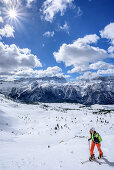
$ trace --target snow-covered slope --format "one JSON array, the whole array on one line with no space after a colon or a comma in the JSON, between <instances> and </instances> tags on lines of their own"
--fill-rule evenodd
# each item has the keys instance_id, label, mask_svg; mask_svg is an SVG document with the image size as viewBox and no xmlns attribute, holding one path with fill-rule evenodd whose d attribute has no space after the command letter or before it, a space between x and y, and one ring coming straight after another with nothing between
<instances>
[{"instance_id":1,"label":"snow-covered slope","mask_svg":"<svg viewBox=\"0 0 114 170\"><path fill-rule=\"evenodd\" d=\"M56 103L40 103L37 105L31 105L16 103L12 101L7 99L2 95L0 95L0 170L72 170L79 169L77 170L93 169L91 170L102 169L109 170L114 169L114 109L114 105L92 105L90 108L80 104ZM98 131L102 137L102 148L103 152L106 157L102 160L98 160L103 163L100 165L95 162L89 162L82 165L81 162L82 161L88 160L89 154L88 137L89 139L89 129L94 126L97 132ZM95 156L99 155L97 149L95 149Z\"/></svg>"},{"instance_id":2,"label":"snow-covered slope","mask_svg":"<svg viewBox=\"0 0 114 170\"><path fill-rule=\"evenodd\" d=\"M65 102L87 104L87 105L96 104L114 104L114 76L109 76L111 77L103 77L90 80L83 80L76 82L66 82L65 78L51 77L46 77L37 79L32 78L28 79L22 79L10 82L6 82L2 81L0 84L0 93L4 94L7 96L19 101L27 103L48 102Z\"/></svg>"}]
</instances>

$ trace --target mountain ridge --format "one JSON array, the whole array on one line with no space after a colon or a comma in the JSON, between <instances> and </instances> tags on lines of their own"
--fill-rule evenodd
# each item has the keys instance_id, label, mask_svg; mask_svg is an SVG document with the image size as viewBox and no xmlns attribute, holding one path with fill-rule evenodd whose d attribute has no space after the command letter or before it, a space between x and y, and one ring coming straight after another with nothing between
<instances>
[{"instance_id":1,"label":"mountain ridge","mask_svg":"<svg viewBox=\"0 0 114 170\"><path fill-rule=\"evenodd\" d=\"M114 76L102 77L95 78L90 80L81 80L77 82L68 82L62 77L60 78L55 76L53 77L34 78L22 79L16 80L12 82L6 82L8 81L2 82L4 81L0 82L0 92L8 97L10 97L21 102L29 103L46 102L48 103L63 102L78 103L87 105L98 104L114 104Z\"/></svg>"}]
</instances>

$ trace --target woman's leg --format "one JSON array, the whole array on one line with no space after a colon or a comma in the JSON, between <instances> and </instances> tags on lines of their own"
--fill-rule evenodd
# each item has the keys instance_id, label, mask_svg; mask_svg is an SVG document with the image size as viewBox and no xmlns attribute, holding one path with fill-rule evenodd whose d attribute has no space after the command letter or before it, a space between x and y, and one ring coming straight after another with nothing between
<instances>
[{"instance_id":1,"label":"woman's leg","mask_svg":"<svg viewBox=\"0 0 114 170\"><path fill-rule=\"evenodd\" d=\"M95 145L95 144L92 140L91 144L90 153L91 157L93 154L94 149Z\"/></svg>"},{"instance_id":2,"label":"woman's leg","mask_svg":"<svg viewBox=\"0 0 114 170\"><path fill-rule=\"evenodd\" d=\"M100 157L101 155L102 157L103 153L101 149L101 144L99 143L97 144L96 145L98 149Z\"/></svg>"}]
</instances>

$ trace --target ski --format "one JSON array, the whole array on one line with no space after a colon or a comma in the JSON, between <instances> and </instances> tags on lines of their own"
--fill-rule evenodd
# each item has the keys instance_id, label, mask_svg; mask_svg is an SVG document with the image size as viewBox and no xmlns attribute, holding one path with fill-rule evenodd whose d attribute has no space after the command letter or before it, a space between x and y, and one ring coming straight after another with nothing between
<instances>
[{"instance_id":1,"label":"ski","mask_svg":"<svg viewBox=\"0 0 114 170\"><path fill-rule=\"evenodd\" d=\"M91 161L87 160L80 163L83 164Z\"/></svg>"},{"instance_id":2,"label":"ski","mask_svg":"<svg viewBox=\"0 0 114 170\"><path fill-rule=\"evenodd\" d=\"M84 164L88 162L95 162L99 164L100 166L102 163L98 161L100 159L96 158L92 160L90 161L91 160L87 160L80 163L83 164ZM101 159L102 159L102 158L101 157Z\"/></svg>"},{"instance_id":3,"label":"ski","mask_svg":"<svg viewBox=\"0 0 114 170\"><path fill-rule=\"evenodd\" d=\"M100 162L96 159L92 160L100 165L103 163Z\"/></svg>"}]
</instances>

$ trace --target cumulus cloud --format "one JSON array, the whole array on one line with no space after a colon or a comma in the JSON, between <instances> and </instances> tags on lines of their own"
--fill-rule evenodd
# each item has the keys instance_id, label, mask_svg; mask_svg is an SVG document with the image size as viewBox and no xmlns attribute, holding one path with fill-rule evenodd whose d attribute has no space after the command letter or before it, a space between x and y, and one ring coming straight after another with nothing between
<instances>
[{"instance_id":1,"label":"cumulus cloud","mask_svg":"<svg viewBox=\"0 0 114 170\"><path fill-rule=\"evenodd\" d=\"M114 75L114 69L108 69L106 70L98 70L98 72L97 73L101 75Z\"/></svg>"},{"instance_id":2,"label":"cumulus cloud","mask_svg":"<svg viewBox=\"0 0 114 170\"><path fill-rule=\"evenodd\" d=\"M45 70L35 70L32 68L19 68L9 72L1 72L0 75L5 78L9 80L12 80L23 77L25 78L32 77L37 78L42 77L47 77L45 76L50 77L51 77L55 76L68 78L69 76L70 75L65 75L62 73L62 69L60 67L56 66L52 67L49 67Z\"/></svg>"},{"instance_id":3,"label":"cumulus cloud","mask_svg":"<svg viewBox=\"0 0 114 170\"><path fill-rule=\"evenodd\" d=\"M63 77L68 78L68 75L64 75L62 72L62 69L60 67L56 66L52 67L49 67L45 70L38 70L37 69L36 74L37 72L36 77L46 77L44 76L51 77L55 76L59 77Z\"/></svg>"},{"instance_id":4,"label":"cumulus cloud","mask_svg":"<svg viewBox=\"0 0 114 170\"><path fill-rule=\"evenodd\" d=\"M44 33L43 36L48 37L53 37L54 35L54 31L50 32L51 31L48 31Z\"/></svg>"},{"instance_id":5,"label":"cumulus cloud","mask_svg":"<svg viewBox=\"0 0 114 170\"><path fill-rule=\"evenodd\" d=\"M96 42L100 39L99 38L96 34L90 34L92 35L87 35L83 37L85 38L78 38L75 42L78 44L87 44L98 43Z\"/></svg>"},{"instance_id":6,"label":"cumulus cloud","mask_svg":"<svg viewBox=\"0 0 114 170\"><path fill-rule=\"evenodd\" d=\"M95 34L91 35L87 35L83 38L80 38L75 41L71 44L63 44L60 48L58 52L54 52L53 54L57 62L64 62L66 66L74 66L75 69L73 70L71 70L71 72L77 71L77 72L81 70L83 71L87 69L89 67L89 63L92 63L105 58L107 57L107 52L103 49L101 49L98 47L91 46L90 44L95 43L98 41L99 37ZM70 73L70 71L68 72Z\"/></svg>"},{"instance_id":7,"label":"cumulus cloud","mask_svg":"<svg viewBox=\"0 0 114 170\"><path fill-rule=\"evenodd\" d=\"M76 78L76 80L88 79L92 79L99 76L99 73L97 72L92 72L88 71L86 72L82 75Z\"/></svg>"},{"instance_id":8,"label":"cumulus cloud","mask_svg":"<svg viewBox=\"0 0 114 170\"><path fill-rule=\"evenodd\" d=\"M41 10L43 17L46 21L52 22L55 15L60 12L62 17L63 14L64 16L64 13L68 6L71 5L74 0L45 0L42 6Z\"/></svg>"},{"instance_id":9,"label":"cumulus cloud","mask_svg":"<svg viewBox=\"0 0 114 170\"><path fill-rule=\"evenodd\" d=\"M101 61L98 61L98 62L91 64L90 64L89 68L95 70L106 69L110 69L114 68L114 65Z\"/></svg>"},{"instance_id":10,"label":"cumulus cloud","mask_svg":"<svg viewBox=\"0 0 114 170\"><path fill-rule=\"evenodd\" d=\"M114 58L114 45L113 45L109 47L108 50L109 56L112 58Z\"/></svg>"},{"instance_id":11,"label":"cumulus cloud","mask_svg":"<svg viewBox=\"0 0 114 170\"><path fill-rule=\"evenodd\" d=\"M93 63L89 65L90 64L86 65L82 65L78 66L78 65L73 68L73 69L68 71L68 73L82 72L92 69L90 70L100 70L109 69L113 69L114 67L114 65L101 61L99 61L94 63Z\"/></svg>"},{"instance_id":12,"label":"cumulus cloud","mask_svg":"<svg viewBox=\"0 0 114 170\"><path fill-rule=\"evenodd\" d=\"M56 66L54 67L49 67L45 70L41 70L37 71L39 72L39 75L44 76L54 76L62 71L62 69L60 67Z\"/></svg>"},{"instance_id":13,"label":"cumulus cloud","mask_svg":"<svg viewBox=\"0 0 114 170\"><path fill-rule=\"evenodd\" d=\"M109 54L110 53L114 53L114 46L110 46L108 49Z\"/></svg>"},{"instance_id":14,"label":"cumulus cloud","mask_svg":"<svg viewBox=\"0 0 114 170\"><path fill-rule=\"evenodd\" d=\"M104 38L108 39L111 45L108 49L108 54L109 52L110 57L114 58L114 23L111 23L105 27L103 31L102 29L100 32L101 37Z\"/></svg>"},{"instance_id":15,"label":"cumulus cloud","mask_svg":"<svg viewBox=\"0 0 114 170\"><path fill-rule=\"evenodd\" d=\"M74 73L79 72L83 72L89 69L87 68L90 66L86 65L74 65L76 66L72 69L67 71L69 72L67 73Z\"/></svg>"},{"instance_id":16,"label":"cumulus cloud","mask_svg":"<svg viewBox=\"0 0 114 170\"><path fill-rule=\"evenodd\" d=\"M93 72L89 71L86 72L82 75L76 78L76 80L88 79L92 79L100 76L109 75L114 75L114 66L112 69L98 70L97 72Z\"/></svg>"},{"instance_id":17,"label":"cumulus cloud","mask_svg":"<svg viewBox=\"0 0 114 170\"><path fill-rule=\"evenodd\" d=\"M114 46L114 23L111 23L105 27L103 31L102 29L100 32L101 37L104 38L109 39L111 44L113 44Z\"/></svg>"},{"instance_id":18,"label":"cumulus cloud","mask_svg":"<svg viewBox=\"0 0 114 170\"><path fill-rule=\"evenodd\" d=\"M59 26L59 30L62 30L69 34L69 28L71 27L69 27L67 22L65 22L63 26Z\"/></svg>"},{"instance_id":19,"label":"cumulus cloud","mask_svg":"<svg viewBox=\"0 0 114 170\"><path fill-rule=\"evenodd\" d=\"M14 44L10 45L6 45L1 42L0 43L0 70L1 72L6 71L17 69L23 67L21 68L32 67L41 67L42 65L39 60L35 55L31 54L31 50L27 49L29 48L21 49Z\"/></svg>"},{"instance_id":20,"label":"cumulus cloud","mask_svg":"<svg viewBox=\"0 0 114 170\"><path fill-rule=\"evenodd\" d=\"M7 24L6 26L5 24L4 28L1 28L0 31L0 36L5 37L14 37L14 34L15 30L14 32L14 27Z\"/></svg>"}]
</instances>

